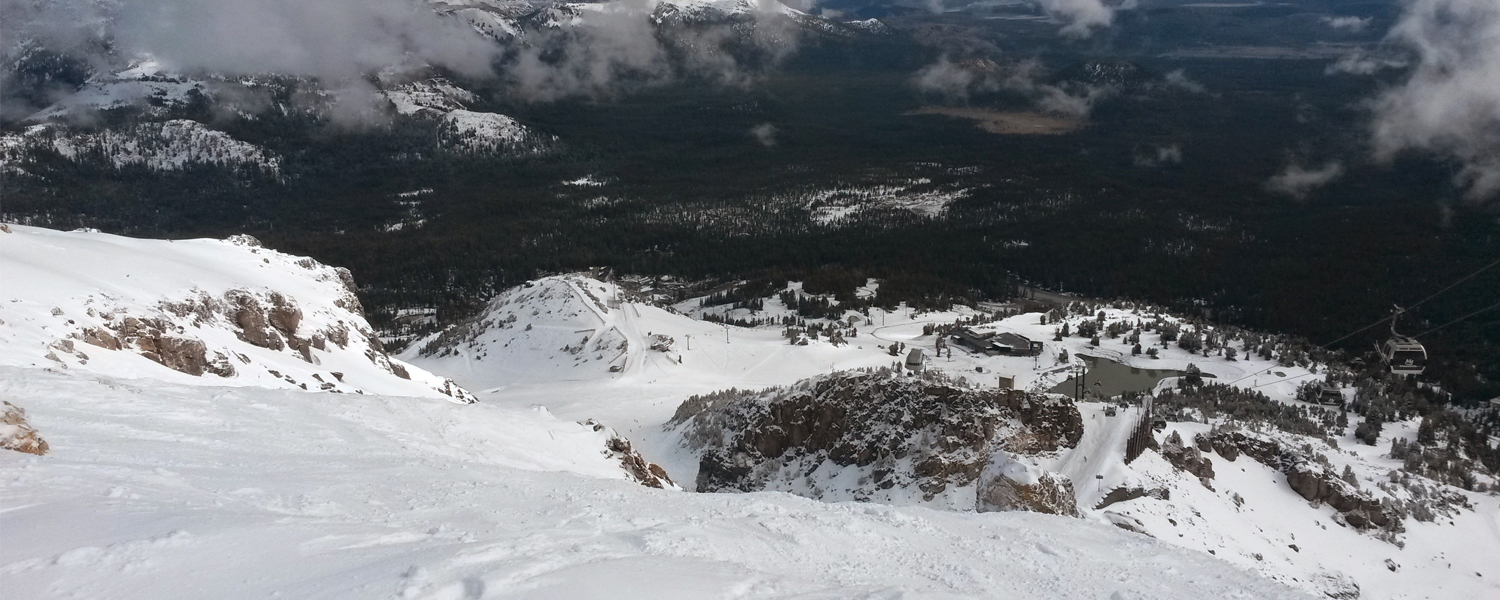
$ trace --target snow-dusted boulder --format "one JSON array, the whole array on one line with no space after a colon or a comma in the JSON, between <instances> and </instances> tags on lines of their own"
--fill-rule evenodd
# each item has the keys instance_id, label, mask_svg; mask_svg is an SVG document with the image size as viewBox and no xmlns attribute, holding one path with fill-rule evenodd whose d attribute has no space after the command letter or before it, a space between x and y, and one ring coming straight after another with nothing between
<instances>
[{"instance_id":1,"label":"snow-dusted boulder","mask_svg":"<svg viewBox=\"0 0 1500 600\"><path fill-rule=\"evenodd\" d=\"M980 475L976 510L980 512L1009 511L1027 511L1078 517L1078 512L1072 482L1066 477L1017 461L1002 452L995 454Z\"/></svg>"},{"instance_id":2,"label":"snow-dusted boulder","mask_svg":"<svg viewBox=\"0 0 1500 600\"><path fill-rule=\"evenodd\" d=\"M43 455L48 452L49 447L27 420L25 410L5 400L0 408L0 449L9 450L38 455Z\"/></svg>"}]
</instances>

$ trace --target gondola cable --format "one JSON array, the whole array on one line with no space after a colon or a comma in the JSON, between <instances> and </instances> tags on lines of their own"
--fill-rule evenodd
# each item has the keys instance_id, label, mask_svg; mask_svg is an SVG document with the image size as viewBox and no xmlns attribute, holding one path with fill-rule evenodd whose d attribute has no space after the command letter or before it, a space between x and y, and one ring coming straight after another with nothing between
<instances>
[{"instance_id":1,"label":"gondola cable","mask_svg":"<svg viewBox=\"0 0 1500 600\"><path fill-rule=\"evenodd\" d=\"M1500 303L1496 303L1484 308L1475 311L1444 324L1433 328L1413 336L1414 338L1424 336L1428 334L1465 320L1477 315L1500 307Z\"/></svg>"},{"instance_id":2,"label":"gondola cable","mask_svg":"<svg viewBox=\"0 0 1500 600\"><path fill-rule=\"evenodd\" d=\"M1434 293L1403 309L1408 310L1413 309L1487 270L1500 264L1500 257L1496 260L1457 280ZM1330 342L1315 346L1326 350L1332 345L1368 330L1387 321L1391 321L1403 311L1394 314L1380 319ZM1411 337L1416 338L1486 311L1500 306L1500 304L1496 304L1453 321ZM1274 364L1265 369L1244 376L1229 383L1231 385L1274 369L1279 365Z\"/></svg>"}]
</instances>

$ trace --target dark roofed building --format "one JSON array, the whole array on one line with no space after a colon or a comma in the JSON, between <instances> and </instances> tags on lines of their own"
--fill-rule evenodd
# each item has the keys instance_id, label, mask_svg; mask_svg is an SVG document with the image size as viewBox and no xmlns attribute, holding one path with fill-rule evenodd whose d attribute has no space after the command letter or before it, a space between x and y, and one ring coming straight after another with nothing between
<instances>
[{"instance_id":1,"label":"dark roofed building","mask_svg":"<svg viewBox=\"0 0 1500 600\"><path fill-rule=\"evenodd\" d=\"M961 327L949 337L955 343L970 349L971 351L989 354L996 354L999 352L990 341L990 337L994 334L986 335L980 334L967 327Z\"/></svg>"},{"instance_id":2,"label":"dark roofed building","mask_svg":"<svg viewBox=\"0 0 1500 600\"><path fill-rule=\"evenodd\" d=\"M1043 342L1034 341L1024 336L1009 332L1002 332L992 338L991 343L1001 355L1022 356L1031 356L1038 355L1043 351Z\"/></svg>"}]
</instances>

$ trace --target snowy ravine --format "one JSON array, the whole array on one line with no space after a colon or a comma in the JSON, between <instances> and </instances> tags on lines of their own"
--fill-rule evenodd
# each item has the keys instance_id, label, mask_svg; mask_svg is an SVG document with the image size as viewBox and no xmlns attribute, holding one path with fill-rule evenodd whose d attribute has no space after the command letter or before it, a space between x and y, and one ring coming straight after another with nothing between
<instances>
[{"instance_id":1,"label":"snowy ravine","mask_svg":"<svg viewBox=\"0 0 1500 600\"><path fill-rule=\"evenodd\" d=\"M827 504L783 494L696 494L647 488L623 479L612 461L597 451L598 434L537 410L408 398L319 394L249 388L215 388L0 366L0 397L26 403L31 420L52 444L47 456L0 452L0 573L8 597L25 598L612 598L1097 598L1104 599L1307 598L1203 555L1103 525L1031 513L968 514L858 503Z\"/></svg>"}]
</instances>

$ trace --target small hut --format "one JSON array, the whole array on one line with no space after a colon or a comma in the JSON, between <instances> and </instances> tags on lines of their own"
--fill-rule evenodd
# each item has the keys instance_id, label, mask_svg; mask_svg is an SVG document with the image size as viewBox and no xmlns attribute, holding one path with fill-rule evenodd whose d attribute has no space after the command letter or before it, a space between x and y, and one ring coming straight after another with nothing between
<instances>
[{"instance_id":1,"label":"small hut","mask_svg":"<svg viewBox=\"0 0 1500 600\"><path fill-rule=\"evenodd\" d=\"M908 370L915 372L922 372L924 364L924 351L920 348L913 348L909 352L905 361L905 365Z\"/></svg>"}]
</instances>

